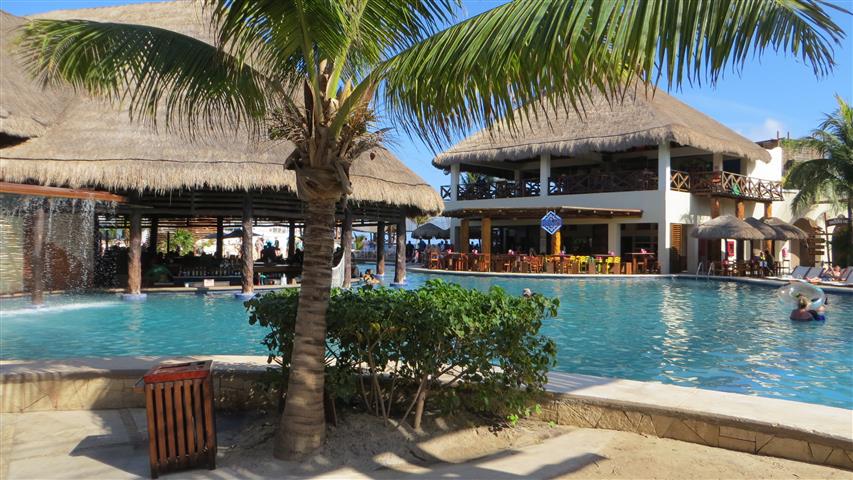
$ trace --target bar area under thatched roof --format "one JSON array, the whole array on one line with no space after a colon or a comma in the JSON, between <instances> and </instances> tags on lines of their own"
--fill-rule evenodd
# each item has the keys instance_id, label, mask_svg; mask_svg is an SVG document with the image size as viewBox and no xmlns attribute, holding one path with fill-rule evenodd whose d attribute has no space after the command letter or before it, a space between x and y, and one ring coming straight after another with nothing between
<instances>
[{"instance_id":1,"label":"bar area under thatched roof","mask_svg":"<svg viewBox=\"0 0 853 480\"><path fill-rule=\"evenodd\" d=\"M30 76L13 49L16 32L28 20L2 12L0 63L3 67L0 117L0 196L22 198L25 191L43 198L61 196L62 189L77 200L112 194L109 208L95 208L95 223L110 228L129 228L127 293L138 295L141 291L141 235L145 226L150 241L145 253L155 255L164 231L171 232L184 218L188 229L217 229L217 258L222 257L221 240L225 226L241 226L244 241L252 242L252 224L280 225L290 231L285 257L293 257L304 216L304 204L297 198L294 172L284 169L284 162L294 147L289 142L268 140L241 130L215 129L189 138L186 134L131 121L127 110L64 87L44 88ZM377 237L382 236L382 251L377 252L377 270L384 270L385 225L393 226L405 242L405 217L440 214L444 204L437 192L386 148L377 147L360 155L351 166L352 193L346 205L339 205L340 236L342 247L351 236L352 223L377 226ZM170 29L210 42L210 30L200 3L192 0L42 13L38 18L73 19L135 23ZM242 270L243 293L251 293L256 276L250 265ZM397 261L397 278L404 278L405 262ZM32 240L32 227L27 226L19 237ZM33 259L14 259L27 265L22 270L26 276ZM44 221L44 216L32 210L32 222ZM40 194L37 188L50 189Z\"/></svg>"}]
</instances>

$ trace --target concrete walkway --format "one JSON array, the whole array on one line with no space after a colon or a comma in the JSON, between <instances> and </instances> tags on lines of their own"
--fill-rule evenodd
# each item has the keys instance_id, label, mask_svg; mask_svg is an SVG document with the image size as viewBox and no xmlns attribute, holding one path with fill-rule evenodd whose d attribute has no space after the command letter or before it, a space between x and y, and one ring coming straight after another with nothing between
<instances>
[{"instance_id":1,"label":"concrete walkway","mask_svg":"<svg viewBox=\"0 0 853 480\"><path fill-rule=\"evenodd\" d=\"M495 480L530 478L826 478L853 479L853 473L825 467L741 453L670 440L608 430L576 429L534 445L515 448L459 464L440 463L424 466L401 463L390 467L368 462L369 467L338 466L330 459L329 465L307 472L298 465L274 460L264 451L268 445L242 445L244 451L254 451L254 455L233 454L238 433L257 418L238 416L219 416L219 468L213 471L198 470L172 474L167 478L211 478L215 479L264 478L484 478ZM0 479L92 478L113 479L148 477L147 438L144 409L123 409L119 410L43 412L0 415Z\"/></svg>"}]
</instances>

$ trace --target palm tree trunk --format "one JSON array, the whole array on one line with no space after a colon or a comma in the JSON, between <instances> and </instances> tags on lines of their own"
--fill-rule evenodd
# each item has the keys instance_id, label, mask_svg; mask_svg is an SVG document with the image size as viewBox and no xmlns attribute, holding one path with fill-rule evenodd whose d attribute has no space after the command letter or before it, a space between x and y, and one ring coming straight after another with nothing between
<instances>
[{"instance_id":1,"label":"palm tree trunk","mask_svg":"<svg viewBox=\"0 0 853 480\"><path fill-rule=\"evenodd\" d=\"M848 194L847 209L847 231L849 243L848 247L846 260L847 266L853 266L853 194Z\"/></svg>"},{"instance_id":2,"label":"palm tree trunk","mask_svg":"<svg viewBox=\"0 0 853 480\"><path fill-rule=\"evenodd\" d=\"M323 403L326 315L331 288L336 202L329 198L307 201L307 215L305 220L303 277L299 297L290 374L286 397L286 402L274 448L274 456L280 459L297 459L322 447L325 437L324 407Z\"/></svg>"}]
</instances>

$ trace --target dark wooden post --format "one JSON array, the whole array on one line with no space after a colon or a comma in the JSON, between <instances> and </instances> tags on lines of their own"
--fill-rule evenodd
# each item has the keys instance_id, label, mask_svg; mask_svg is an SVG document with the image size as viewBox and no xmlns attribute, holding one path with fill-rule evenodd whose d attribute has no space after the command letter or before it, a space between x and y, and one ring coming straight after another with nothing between
<instances>
[{"instance_id":1,"label":"dark wooden post","mask_svg":"<svg viewBox=\"0 0 853 480\"><path fill-rule=\"evenodd\" d=\"M745 260L744 247L744 240L736 240L736 261L741 261ZM745 204L743 200L736 200L736 217L740 220L745 220Z\"/></svg>"},{"instance_id":2,"label":"dark wooden post","mask_svg":"<svg viewBox=\"0 0 853 480\"><path fill-rule=\"evenodd\" d=\"M216 234L216 242L215 259L221 259L223 255L223 242L224 232L223 217L217 217Z\"/></svg>"},{"instance_id":3,"label":"dark wooden post","mask_svg":"<svg viewBox=\"0 0 853 480\"><path fill-rule=\"evenodd\" d=\"M344 214L342 225L341 239L342 253L343 254L342 259L344 271L343 288L347 288L351 287L352 273L352 243L353 239L352 222L352 213L350 209L346 207Z\"/></svg>"},{"instance_id":4,"label":"dark wooden post","mask_svg":"<svg viewBox=\"0 0 853 480\"><path fill-rule=\"evenodd\" d=\"M32 234L33 244L31 256L32 280L32 296L31 300L33 305L42 305L44 302L43 294L45 281L44 274L44 243L45 221L45 205L40 201L34 213L32 228Z\"/></svg>"},{"instance_id":5,"label":"dark wooden post","mask_svg":"<svg viewBox=\"0 0 853 480\"><path fill-rule=\"evenodd\" d=\"M132 210L130 216L130 239L128 253L128 269L127 292L128 296L136 297L140 296L141 292L142 271L141 264L141 238L142 234L141 219L141 213L137 210Z\"/></svg>"},{"instance_id":6,"label":"dark wooden post","mask_svg":"<svg viewBox=\"0 0 853 480\"><path fill-rule=\"evenodd\" d=\"M159 225L159 219L156 217L150 219L149 240L148 251L151 256L156 256L157 252L158 233Z\"/></svg>"},{"instance_id":7,"label":"dark wooden post","mask_svg":"<svg viewBox=\"0 0 853 480\"><path fill-rule=\"evenodd\" d=\"M251 197L247 194L244 198L242 220L242 243L241 247L242 279L242 285L241 294L244 296L249 296L253 294L254 290L254 272L253 268L254 260L254 252L252 231L253 225L253 214Z\"/></svg>"},{"instance_id":8,"label":"dark wooden post","mask_svg":"<svg viewBox=\"0 0 853 480\"><path fill-rule=\"evenodd\" d=\"M396 231L396 255L394 284L400 285L405 284L406 278L406 217L402 216L397 222Z\"/></svg>"},{"instance_id":9,"label":"dark wooden post","mask_svg":"<svg viewBox=\"0 0 853 480\"><path fill-rule=\"evenodd\" d=\"M287 251L287 258L291 260L295 253L296 239L296 226L294 221L290 221L289 224L288 240Z\"/></svg>"},{"instance_id":10,"label":"dark wooden post","mask_svg":"<svg viewBox=\"0 0 853 480\"><path fill-rule=\"evenodd\" d=\"M385 269L385 222L379 221L377 225L376 252L376 275L384 275Z\"/></svg>"}]
</instances>

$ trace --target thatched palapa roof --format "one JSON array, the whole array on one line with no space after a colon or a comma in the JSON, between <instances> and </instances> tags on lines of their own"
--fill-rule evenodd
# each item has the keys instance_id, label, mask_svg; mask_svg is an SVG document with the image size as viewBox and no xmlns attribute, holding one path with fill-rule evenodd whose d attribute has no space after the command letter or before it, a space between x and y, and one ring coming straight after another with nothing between
<instances>
[{"instance_id":1,"label":"thatched palapa roof","mask_svg":"<svg viewBox=\"0 0 853 480\"><path fill-rule=\"evenodd\" d=\"M761 147L709 117L660 90L646 92L643 87L628 90L622 101L607 102L601 93L594 94L592 99L583 103L583 114L579 114L572 108L534 107L536 115L530 114L530 124L523 120L516 131L512 131L502 122L490 129L484 129L468 137L436 157L433 162L436 167L446 168L454 164L473 162L492 162L530 159L545 153L554 156L571 156L591 152L614 152L666 142L672 142L714 152L764 161L770 161L770 154Z\"/></svg>"},{"instance_id":2,"label":"thatched palapa roof","mask_svg":"<svg viewBox=\"0 0 853 480\"><path fill-rule=\"evenodd\" d=\"M62 111L71 96L69 92L54 88L44 89L34 81L29 73L16 60L13 52L17 29L27 21L0 10L0 133L11 136L29 138L44 134L48 126L53 123Z\"/></svg>"},{"instance_id":3,"label":"thatched palapa roof","mask_svg":"<svg viewBox=\"0 0 853 480\"><path fill-rule=\"evenodd\" d=\"M449 229L444 229L432 223L428 222L417 227L412 233L412 237L418 239L450 239L450 234Z\"/></svg>"},{"instance_id":4,"label":"thatched palapa roof","mask_svg":"<svg viewBox=\"0 0 853 480\"><path fill-rule=\"evenodd\" d=\"M184 135L154 129L130 120L128 112L105 102L66 90L62 92L70 98L62 103L61 114L49 119L47 128L36 137L10 148L0 149L0 179L12 182L34 181L44 185L105 188L110 190L151 191L162 192L185 189L218 189L225 190L280 189L295 191L295 173L284 169L283 163L294 147L286 141L253 140L247 132L218 132L199 136L191 141ZM350 170L353 187L352 201L384 203L426 213L437 213L443 209L443 203L436 191L388 150L377 148L358 157ZM39 18L78 19L144 24L173 30L210 42L210 30L199 3L190 0L51 12L38 15ZM29 89L20 94L32 98L47 98L39 86L28 75ZM14 61L4 39L2 55L3 66ZM24 20L4 13L19 25ZM5 81L3 93L6 98Z\"/></svg>"},{"instance_id":5,"label":"thatched palapa roof","mask_svg":"<svg viewBox=\"0 0 853 480\"><path fill-rule=\"evenodd\" d=\"M721 215L693 228L691 235L695 238L704 239L725 239L748 240L761 240L765 239L764 234L745 221L739 219L732 215Z\"/></svg>"}]
</instances>

